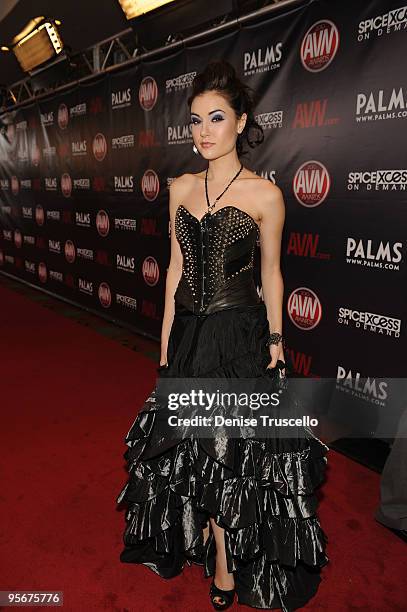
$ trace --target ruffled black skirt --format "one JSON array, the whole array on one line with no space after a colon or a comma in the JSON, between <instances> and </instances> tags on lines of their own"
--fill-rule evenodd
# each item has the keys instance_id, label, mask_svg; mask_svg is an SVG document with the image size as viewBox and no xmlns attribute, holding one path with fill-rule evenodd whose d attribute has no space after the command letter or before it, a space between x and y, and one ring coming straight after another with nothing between
<instances>
[{"instance_id":1,"label":"ruffled black skirt","mask_svg":"<svg viewBox=\"0 0 407 612\"><path fill-rule=\"evenodd\" d=\"M285 612L302 607L316 592L321 579L320 570L328 561L325 551L327 539L316 514L318 503L315 491L324 479L328 447L309 431L295 438L229 438L226 447L194 437L175 440L166 429L166 420L159 417L164 408L157 399L155 388L145 402L125 438L128 448L124 455L128 466L129 478L116 500L127 505L124 545L120 560L126 563L142 563L166 579L180 574L186 562L203 564L205 577L214 576L216 547L212 531L204 547L202 530L211 516L224 529L228 569L234 573L239 603L262 609L280 608ZM240 306L202 316L195 315L177 305L168 345L168 367L158 367L159 377L251 378L269 376L270 351L266 346L269 330L265 305L261 303L253 306Z\"/></svg>"}]
</instances>

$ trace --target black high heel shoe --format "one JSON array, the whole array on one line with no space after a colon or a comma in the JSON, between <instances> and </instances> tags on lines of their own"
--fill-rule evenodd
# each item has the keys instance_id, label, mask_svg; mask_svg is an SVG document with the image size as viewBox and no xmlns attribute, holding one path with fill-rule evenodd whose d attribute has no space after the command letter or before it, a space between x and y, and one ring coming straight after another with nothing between
<instances>
[{"instance_id":1,"label":"black high heel shoe","mask_svg":"<svg viewBox=\"0 0 407 612\"><path fill-rule=\"evenodd\" d=\"M213 606L216 610L225 610L230 607L233 603L236 591L236 589L228 590L223 590L218 588L215 584L213 579L210 589L210 594L211 602ZM223 603L214 601L215 598L219 598L223 600Z\"/></svg>"}]
</instances>

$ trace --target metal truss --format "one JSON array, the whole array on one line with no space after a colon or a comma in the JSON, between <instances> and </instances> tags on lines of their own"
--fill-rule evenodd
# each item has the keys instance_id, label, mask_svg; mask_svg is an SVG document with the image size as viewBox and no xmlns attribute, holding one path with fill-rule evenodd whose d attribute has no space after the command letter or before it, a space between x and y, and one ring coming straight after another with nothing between
<instances>
[{"instance_id":1,"label":"metal truss","mask_svg":"<svg viewBox=\"0 0 407 612\"><path fill-rule=\"evenodd\" d=\"M7 87L8 100L13 100L15 105L26 102L52 91L64 84L68 85L84 78L105 72L109 68L119 65L136 57L138 53L142 53L143 49L139 49L136 45L136 37L132 29L129 28L123 31L95 44L84 50L74 54L70 54L69 47L65 46L62 56L67 62L65 74L61 74L61 78L51 86L34 89L32 83L32 77L39 73L35 70L27 77ZM62 58L58 58L42 69L43 72L58 62Z\"/></svg>"},{"instance_id":2,"label":"metal truss","mask_svg":"<svg viewBox=\"0 0 407 612\"><path fill-rule=\"evenodd\" d=\"M6 87L7 108L1 106L0 113L45 96L50 93L67 88L82 81L88 80L100 74L112 71L124 65L130 65L140 60L149 58L187 44L201 40L217 31L222 32L237 27L246 22L268 16L273 10L289 6L304 4L313 0L265 0L265 6L240 17L234 18L222 17L209 28L204 31L184 37L182 33L175 33L169 35L164 45L157 49L147 50L138 44L137 37L132 28L128 28L75 54L71 54L69 46L65 45L63 52L53 62L11 85ZM66 64L60 72L60 79L51 85L39 88L33 87L33 79L41 72L46 74L47 69L55 67L63 60Z\"/></svg>"}]
</instances>

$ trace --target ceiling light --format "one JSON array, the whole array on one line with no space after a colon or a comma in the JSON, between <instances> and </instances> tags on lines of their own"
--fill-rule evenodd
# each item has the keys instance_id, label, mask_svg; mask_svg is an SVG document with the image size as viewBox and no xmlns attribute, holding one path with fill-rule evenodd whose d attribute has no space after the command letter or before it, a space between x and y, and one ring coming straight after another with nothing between
<instances>
[{"instance_id":1,"label":"ceiling light","mask_svg":"<svg viewBox=\"0 0 407 612\"><path fill-rule=\"evenodd\" d=\"M54 21L43 17L38 17L31 20L19 34L12 40L12 48L23 70L27 72L55 57L63 50L63 43Z\"/></svg>"},{"instance_id":2,"label":"ceiling light","mask_svg":"<svg viewBox=\"0 0 407 612\"><path fill-rule=\"evenodd\" d=\"M127 19L129 20L154 10L164 5L175 0L119 0L121 7L125 14Z\"/></svg>"}]
</instances>

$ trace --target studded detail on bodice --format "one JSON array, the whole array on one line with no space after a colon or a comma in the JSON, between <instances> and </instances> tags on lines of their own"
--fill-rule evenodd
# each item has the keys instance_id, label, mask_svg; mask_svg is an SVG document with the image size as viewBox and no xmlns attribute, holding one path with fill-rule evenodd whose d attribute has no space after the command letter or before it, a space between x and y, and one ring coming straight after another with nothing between
<instances>
[{"instance_id":1,"label":"studded detail on bodice","mask_svg":"<svg viewBox=\"0 0 407 612\"><path fill-rule=\"evenodd\" d=\"M184 307L196 314L206 314L239 305L254 305L261 301L257 292L253 276L254 254L259 230L257 224L249 214L234 206L223 206L214 213L207 212L200 221L181 204L176 211L175 222L175 231L183 256L183 268L181 278L174 296L176 305Z\"/></svg>"}]
</instances>

